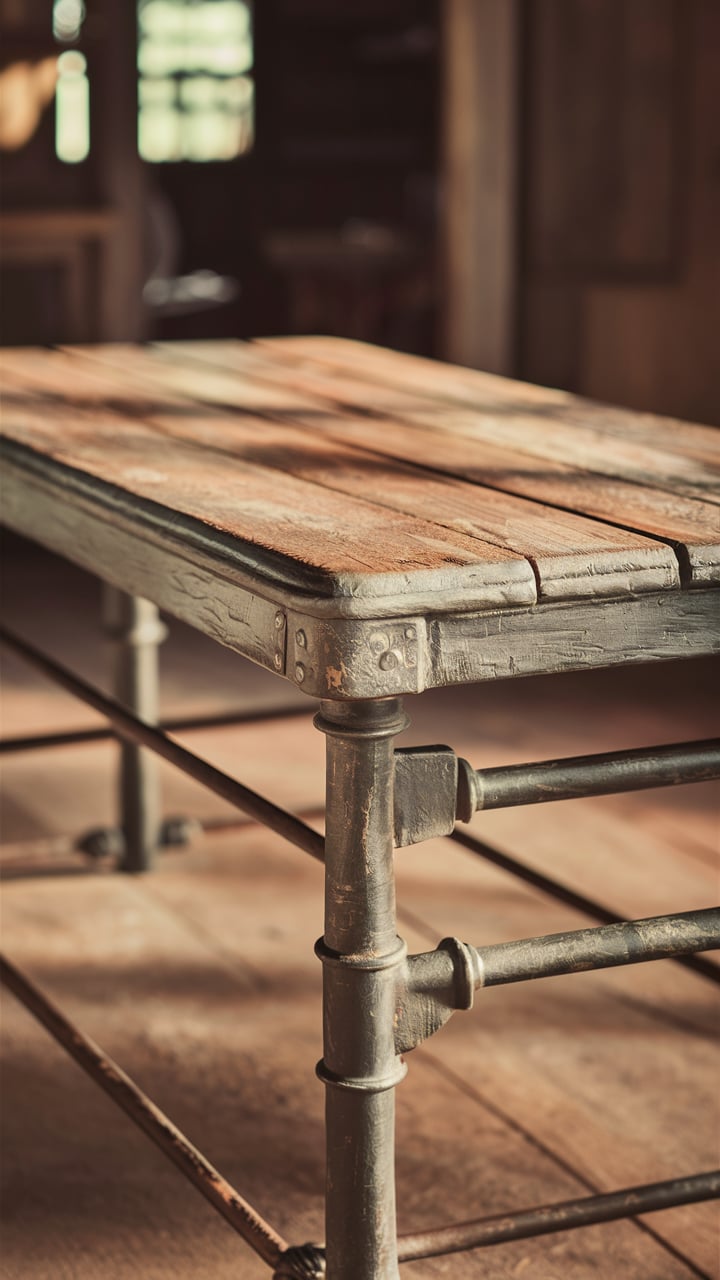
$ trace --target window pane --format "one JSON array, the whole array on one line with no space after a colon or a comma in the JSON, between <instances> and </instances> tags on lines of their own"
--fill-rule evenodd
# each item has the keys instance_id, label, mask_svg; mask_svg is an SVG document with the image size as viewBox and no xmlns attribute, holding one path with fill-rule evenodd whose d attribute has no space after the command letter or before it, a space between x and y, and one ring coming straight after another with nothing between
<instances>
[{"instance_id":1,"label":"window pane","mask_svg":"<svg viewBox=\"0 0 720 1280\"><path fill-rule=\"evenodd\" d=\"M89 92L86 60L83 54L75 50L62 53L57 61L56 112L56 153L59 159L67 163L78 163L87 158L90 147Z\"/></svg>"},{"instance_id":2,"label":"window pane","mask_svg":"<svg viewBox=\"0 0 720 1280\"><path fill-rule=\"evenodd\" d=\"M231 159L251 148L253 137L253 85L246 73L252 69L253 55L250 6L243 0L140 0L138 13L140 33L138 49L139 89L139 150L143 158L151 162L174 161L184 158L198 161Z\"/></svg>"}]
</instances>

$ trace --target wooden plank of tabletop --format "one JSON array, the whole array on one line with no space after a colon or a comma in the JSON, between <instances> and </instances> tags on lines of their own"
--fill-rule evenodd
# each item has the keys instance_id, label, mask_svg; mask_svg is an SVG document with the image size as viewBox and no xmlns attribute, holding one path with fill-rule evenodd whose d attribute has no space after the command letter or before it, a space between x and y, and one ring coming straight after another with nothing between
<instances>
[{"instance_id":1,"label":"wooden plank of tabletop","mask_svg":"<svg viewBox=\"0 0 720 1280\"><path fill-rule=\"evenodd\" d=\"M516 406L510 391L504 400L477 408L455 403L428 394L425 407L403 411L404 420L460 435L471 440L508 446L528 455L554 462L558 457L594 473L622 479L720 503L720 468L716 462L697 455L683 443L682 424L673 426L674 452L663 439L661 448L645 436L636 439L632 423L634 415L627 412L625 436L604 430L600 419L596 425L560 421L545 405L540 411L523 402ZM402 374L393 365L395 353L371 349L372 360L353 350L343 365L337 356L332 363L340 383L346 371L356 378L363 374L373 385L372 398L377 396L377 382L410 381L413 375L407 369ZM263 340L267 349L274 349L281 360L288 357L284 339ZM694 428L703 433L708 449L713 450L714 432L709 428ZM303 361L314 360L309 347Z\"/></svg>"},{"instance_id":2,"label":"wooden plank of tabletop","mask_svg":"<svg viewBox=\"0 0 720 1280\"><path fill-rule=\"evenodd\" d=\"M297 370L282 360L273 362L257 358L254 346L233 342L202 342L163 345L161 351L168 359L213 363L226 374L234 371L241 398L252 396L250 386L256 379L293 387L297 394L296 420L341 440L349 441L398 459L410 459L425 467L544 504L543 511L554 508L598 519L624 529L665 540L677 549L684 580L696 586L720 581L720 517L716 505L666 490L597 474L556 458L550 471L545 460L502 445L485 442L472 448L462 436L393 420L382 420L338 410L339 397L351 398L353 381L327 371ZM330 411L321 415L317 409L301 410L300 405L309 396L325 397ZM374 388L368 390L369 403L392 415L392 407L382 405L383 387L376 398Z\"/></svg>"},{"instance_id":3,"label":"wooden plank of tabletop","mask_svg":"<svg viewBox=\"0 0 720 1280\"><path fill-rule=\"evenodd\" d=\"M115 411L25 394L10 401L3 434L48 458L175 512L180 512L241 542L242 547L267 552L266 569L276 561L277 577L322 594L383 597L412 589L432 591L439 581L450 596L466 595L478 607L535 600L535 587L530 568L524 558L466 535L448 533L440 540L436 526L255 463L173 437L170 449L167 435Z\"/></svg>"},{"instance_id":4,"label":"wooden plank of tabletop","mask_svg":"<svg viewBox=\"0 0 720 1280\"><path fill-rule=\"evenodd\" d=\"M254 340L253 344L275 352L303 367L314 362L345 372L351 370L355 379L364 377L376 387L413 387L416 395L423 393L431 399L482 412L516 411L536 414L540 425L544 417L590 432L598 431L625 439L630 439L720 466L720 433L711 427L650 413L640 412L589 400L570 392L386 349L344 338L298 336Z\"/></svg>"},{"instance_id":5,"label":"wooden plank of tabletop","mask_svg":"<svg viewBox=\"0 0 720 1280\"><path fill-rule=\"evenodd\" d=\"M241 456L356 497L372 496L373 502L463 535L477 537L523 556L532 564L538 583L539 599L568 599L583 596L608 596L637 591L663 589L679 584L677 557L667 547L644 537L491 490L456 482L379 455L337 443L330 445L321 433L225 413L167 414L154 408L146 420L175 435ZM158 379L164 387L173 387L175 367L159 353L106 347L91 350L94 371L101 361L106 390L115 389L121 377L123 390L127 372ZM310 427L316 425L316 412L309 410ZM71 353L81 361L85 351L78 349ZM114 367L117 359L122 364L122 373ZM248 393L245 381L240 394Z\"/></svg>"}]
</instances>

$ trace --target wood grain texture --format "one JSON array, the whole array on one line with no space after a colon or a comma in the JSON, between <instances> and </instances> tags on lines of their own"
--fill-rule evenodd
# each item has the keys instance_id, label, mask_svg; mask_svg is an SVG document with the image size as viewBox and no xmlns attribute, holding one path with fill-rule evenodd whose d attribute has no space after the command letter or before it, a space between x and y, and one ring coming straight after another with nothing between
<instances>
[{"instance_id":1,"label":"wood grain texture","mask_svg":"<svg viewBox=\"0 0 720 1280\"><path fill-rule=\"evenodd\" d=\"M439 617L429 624L434 667L428 684L452 684L617 665L627 665L720 652L720 609L716 591L701 590L685 593L671 593L629 601L608 601L601 610L584 601L570 607L551 604L535 611L531 621L523 610L489 617Z\"/></svg>"},{"instance_id":2,"label":"wood grain texture","mask_svg":"<svg viewBox=\"0 0 720 1280\"><path fill-rule=\"evenodd\" d=\"M524 76L527 95L521 145L525 178L522 244L517 247L524 265L520 291L519 372L532 381L570 387L601 400L720 425L717 334L720 327L720 185L717 181L717 157L720 146L720 80L717 73L720 9L715 0L552 0L528 6Z\"/></svg>"},{"instance_id":3,"label":"wood grain texture","mask_svg":"<svg viewBox=\"0 0 720 1280\"><path fill-rule=\"evenodd\" d=\"M341 374L346 371L392 387L402 380L434 398L435 404L409 414L409 420L433 426L442 411L442 429L512 447L521 452L553 460L559 456L598 475L607 475L720 502L720 446L716 433L711 429L643 415L611 409L570 395L473 371L440 365L434 361L339 339L294 338L265 340L263 345L272 346L282 357L288 352L330 364ZM447 409L450 402L456 407L452 413ZM611 429L605 426L606 413Z\"/></svg>"},{"instance_id":4,"label":"wood grain texture","mask_svg":"<svg viewBox=\"0 0 720 1280\"><path fill-rule=\"evenodd\" d=\"M642 538L494 491L446 481L428 472L423 451L408 439L392 461L385 450L352 449L340 444L347 415L341 415L339 431L332 429L338 416L330 410L330 421L313 409L295 412L293 426L305 426L303 432L242 416L167 416L160 407L149 412L147 421L169 432L267 465L354 496L371 493L374 502L465 535L471 535L524 556L532 566L538 582L538 598L547 599L592 595L601 596L673 585L677 581L675 557L667 550ZM173 367L151 352L141 364L133 353L135 368L165 386L172 383ZM354 421L353 444L375 447L382 438L385 424L367 423L368 439L363 440L364 422ZM96 356L108 359L102 373L115 386L114 349L103 348ZM254 381L243 380L241 395L252 397ZM414 454L423 470L402 463ZM332 447L323 436L333 438ZM300 388L305 395L315 392Z\"/></svg>"},{"instance_id":5,"label":"wood grain texture","mask_svg":"<svg viewBox=\"0 0 720 1280\"><path fill-rule=\"evenodd\" d=\"M222 559L185 538L181 546L138 518L137 510L132 519L78 494L72 504L55 479L49 482L4 454L3 467L5 475L3 517L8 526L121 589L151 599L174 616L199 628L203 633L271 670L276 649L274 619L279 604L251 589L248 572L241 572L228 555ZM282 653L284 670L284 636Z\"/></svg>"},{"instance_id":6,"label":"wood grain texture","mask_svg":"<svg viewBox=\"0 0 720 1280\"><path fill-rule=\"evenodd\" d=\"M245 413L240 416L199 410L195 415L172 390L176 366L162 354L112 347L91 352L86 367L82 352L45 359L38 368L30 356L23 376L66 400L72 385L72 403L109 404L129 415L134 406L145 422L175 437L283 472L360 499L372 492L373 503L409 516L422 517L444 537L446 532L482 539L483 554L496 563L499 549L523 556L537 577L539 598L550 599L592 595L605 596L675 585L679 579L676 558L669 549L656 542L522 500L462 484L455 484L401 463L406 446L396 460L338 444L340 433L333 433L315 409L296 409L294 426L281 426ZM519 604L528 599L528 578L522 579L520 564L514 564L512 601ZM245 401L253 401L255 383L243 378L237 392ZM133 394L126 392L126 369L136 374ZM145 401L146 387L164 395L160 402ZM378 424L368 423L370 446L378 435ZM362 445L362 422L352 439ZM183 365L184 377L192 376L192 365ZM207 386L205 371L200 368L200 386ZM510 601L509 571L504 600ZM230 378L220 373L221 386Z\"/></svg>"},{"instance_id":7,"label":"wood grain texture","mask_svg":"<svg viewBox=\"0 0 720 1280\"><path fill-rule=\"evenodd\" d=\"M529 11L526 137L524 143L532 160L525 249L531 270L537 273L572 269L594 274L629 271L659 274L671 266L674 243L672 189L676 174L678 137L676 119L681 54L675 0L605 0L600 6L589 0L577 0L570 11L562 0L549 0Z\"/></svg>"},{"instance_id":8,"label":"wood grain texture","mask_svg":"<svg viewBox=\"0 0 720 1280\"><path fill-rule=\"evenodd\" d=\"M319 929L320 883L316 869L286 852L266 833L252 831L210 842L163 870L151 889L106 877L17 885L7 904L8 947L64 1008L133 1073L248 1197L294 1240L321 1237L322 1102L312 1069L319 1052L319 990L311 934ZM513 1000L510 1027L497 1000L453 1023L446 1039L411 1057L409 1078L398 1094L398 1176L402 1229L578 1195L587 1189L590 1146L601 1150L592 1175L615 1187L621 1182L610 1157L614 1128L631 1092L611 1054L619 1036L630 1032L644 1065L672 1035L650 1016L631 1013L593 976L584 978L583 1011L570 990L548 990L534 998L534 1015ZM3 1021L13 1112L5 1117L8 1156L18 1170L24 1134L37 1133L26 1162L49 1158L63 1141L100 1230L72 1214L68 1186L52 1198L44 1178L40 1188L46 1229L33 1233L30 1197L12 1199L19 1220L6 1226L15 1277L28 1257L43 1277L51 1255L67 1260L83 1280L103 1271L121 1277L202 1274L211 1258L214 1275L267 1275L238 1241L215 1222L195 1196L64 1061L21 1011L8 1003ZM511 1280L529 1253L549 1276L559 1267L581 1280L612 1264L618 1276L630 1265L637 1280L689 1280L693 1270L666 1250L664 1240L690 1258L707 1256L712 1236L712 1206L673 1212L659 1241L626 1222L492 1251L493 1276ZM452 855L434 844L415 871L403 874L402 892L409 911L402 930L413 950L423 949L466 896L461 922L496 928L553 927L558 915L526 895L508 895L498 877L479 868L448 869ZM600 1038L593 1078L606 1071L604 1106L586 1087L581 1097L567 1096L557 1064L563 1046L575 1042L565 1069L574 1073ZM629 1169L666 1168L660 1122L650 1134L638 1124L627 1151ZM678 1052L658 1053L651 1100L678 1080ZM684 1077L705 1101L713 1064L705 1044ZM460 1258L461 1274L478 1280L487 1274L488 1255L480 1250ZM433 911L428 866L441 855L446 882ZM529 1094L533 1072L547 1111L516 1103L523 1079ZM414 1277L446 1277L447 1261L433 1260L407 1268ZM97 1161L112 1152L114 1178L98 1192ZM571 1116L572 1130L547 1143L547 1131L558 1114ZM548 1061L527 1060L527 1047L542 1028ZM239 930L234 888L240 875L248 887ZM30 1069L39 1116L21 1105ZM129 1197L138 1230L128 1228L123 1205ZM171 1231L157 1248L157 1214ZM701 1139L693 1133L692 1160L699 1163ZM675 1119L691 1112L686 1100Z\"/></svg>"},{"instance_id":9,"label":"wood grain texture","mask_svg":"<svg viewBox=\"0 0 720 1280\"><path fill-rule=\"evenodd\" d=\"M518 197L516 139L520 109L521 43L520 39L521 7L516 0L450 0L442 6L443 106L441 129L443 196L440 213L444 356L453 360L502 373L511 368L513 352Z\"/></svg>"},{"instance_id":10,"label":"wood grain texture","mask_svg":"<svg viewBox=\"0 0 720 1280\"><path fill-rule=\"evenodd\" d=\"M380 387L412 389L416 395L466 408L509 413L517 409L586 429L597 430L644 443L661 443L662 447L683 454L699 456L716 465L720 463L720 442L715 431L703 425L603 404L561 389L530 383L402 352L395 352L344 338L304 337L257 339L250 345L301 367L310 376L317 366L325 366L327 377L333 372L372 383L376 395ZM222 355L227 363L237 348L237 343L215 341L186 344L161 344L165 350L201 354L205 351Z\"/></svg>"},{"instance_id":11,"label":"wood grain texture","mask_svg":"<svg viewBox=\"0 0 720 1280\"><path fill-rule=\"evenodd\" d=\"M628 530L664 539L678 551L681 571L687 583L706 583L720 580L720 514L714 504L670 490L598 474L568 460L566 450L555 450L550 469L545 458L485 438L471 446L446 418L419 406L419 396L374 383L359 384L357 378L314 360L288 361L283 343L266 344L277 357L273 364L258 359L254 352L230 343L175 344L161 349L169 358L199 360L242 373L243 396L249 395L247 382L280 383L297 388L298 400L297 421L340 440L347 438L387 456L412 460L422 466L484 485L483 504L489 487L542 502L542 519L560 521L561 517L554 509L588 516ZM628 420L647 450L659 424L663 441L670 448L692 447L693 458L720 462L720 445L713 430L642 415L629 415L618 409L603 408L610 438L606 447L613 451L615 439L625 432ZM580 427L597 408L569 395L460 369L453 371L491 385L496 400L499 388L513 387L531 408L536 393L575 405L572 422ZM321 415L318 408L299 410L308 395L326 398L326 413ZM447 366L437 365L443 376Z\"/></svg>"},{"instance_id":12,"label":"wood grain texture","mask_svg":"<svg viewBox=\"0 0 720 1280\"><path fill-rule=\"evenodd\" d=\"M322 1233L322 1096L312 1071L319 1052L319 976L311 945L321 927L321 884L318 866L257 828L207 838L179 857L166 857L153 881L88 875L18 880L6 886L5 946L136 1078L265 1215L294 1241ZM409 1077L398 1092L400 1229L405 1231L700 1169L709 1157L716 1111L715 994L697 976L666 962L484 991L474 1012L456 1014L445 1031L409 1057ZM10 1001L3 1022L7 1070L5 1263L9 1280L56 1276L59 1262L78 1280L182 1277L267 1275L202 1203L53 1048L43 1033ZM448 741L467 758L492 764L622 746L705 734L708 712L701 690L689 694L685 667L670 681L661 669L632 673L451 692L412 701L412 742ZM624 798L656 806L659 836L652 840L632 809L621 822L605 819L613 797L523 811L498 811L476 821L513 819L513 829L493 829L492 839L592 894L612 890L612 905L635 915L712 903L716 880L710 868L700 877L678 847L674 873L662 826L669 812L683 823L683 846L695 839L697 812L683 807L699 790L691 787ZM594 1280L610 1271L624 1280L682 1280L715 1270L717 1205L705 1204L647 1216L652 1236L630 1221L410 1266L409 1275ZM397 858L401 930L413 951L426 950L448 933L494 941L586 925L588 921L442 841ZM102 821L109 810L112 746L46 756L24 755L5 779L9 820L69 831ZM229 772L241 769L246 781L290 807L323 804L323 745L308 724L297 721L203 733L194 746ZM168 703L194 697L188 672L206 673L212 700L256 695L255 674L182 629L165 650ZM83 667L99 662L91 617L51 564L49 582L13 574L32 631L63 610L83 622L74 656ZM47 692L7 661L6 730L20 733L30 717L47 714ZM169 811L217 814L226 810L169 768L164 778ZM53 1174L59 1151L71 1174L59 1186ZM98 1178L102 1160L112 1164L112 1180Z\"/></svg>"},{"instance_id":13,"label":"wood grain texture","mask_svg":"<svg viewBox=\"0 0 720 1280\"><path fill-rule=\"evenodd\" d=\"M7 404L5 434L27 448L139 497L188 516L278 560L278 575L292 581L291 565L297 565L296 586L323 590L324 595L388 595L406 588L431 589L435 571L441 568L451 591L461 584L472 594L482 593L485 576L494 602L506 587L512 597L515 582L521 598L534 598L535 591L529 566L523 559L460 534L439 533L433 525L297 478L290 474L173 437L171 448L165 435L114 411L49 401L26 394Z\"/></svg>"},{"instance_id":14,"label":"wood grain texture","mask_svg":"<svg viewBox=\"0 0 720 1280\"><path fill-rule=\"evenodd\" d=\"M343 623L315 638L320 647L306 671L302 654L288 656L288 675L299 668L313 688L339 697L384 696L449 682L663 657L713 646L707 597L663 615L651 608L637 615L630 606L644 595L683 599L682 584L702 589L718 576L716 506L626 479L610 480L582 465L564 444L571 435L580 450L624 454L638 469L677 467L689 487L708 471L706 431L691 427L691 447L684 452L651 451L645 421L634 439L622 440L617 419L606 434L596 414L573 426L544 411L532 424L533 438L549 433L548 458L527 443L531 405L555 394L337 340L305 339L249 344L179 344L174 347L109 346L58 351L18 350L0 352L6 391L5 420L14 480L6 519L127 589L143 593L266 666L276 658L264 611L252 636L233 617L233 589L289 609L301 629L304 615ZM409 657L402 637L378 675L377 627L364 632L353 620L404 618L412 631L431 623L427 650ZM478 617L483 610L509 625L492 622L468 658L452 626L452 615ZM486 386L487 410L451 401L456 378ZM527 607L573 603L581 610L558 620ZM643 629L628 636L610 634L617 625ZM430 392L428 380L437 368L441 386ZM627 618L615 607L626 600Z\"/></svg>"}]
</instances>

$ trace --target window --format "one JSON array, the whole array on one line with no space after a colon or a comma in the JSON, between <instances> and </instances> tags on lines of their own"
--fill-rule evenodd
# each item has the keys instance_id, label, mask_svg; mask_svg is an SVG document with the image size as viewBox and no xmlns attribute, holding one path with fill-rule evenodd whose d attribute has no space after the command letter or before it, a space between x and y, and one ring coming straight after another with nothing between
<instances>
[{"instance_id":1,"label":"window","mask_svg":"<svg viewBox=\"0 0 720 1280\"><path fill-rule=\"evenodd\" d=\"M140 0L138 58L139 86L138 144L141 157L148 162L207 161L227 161L250 150L253 142L254 86L250 73L253 63L251 12L246 0Z\"/></svg>"},{"instance_id":2,"label":"window","mask_svg":"<svg viewBox=\"0 0 720 1280\"><path fill-rule=\"evenodd\" d=\"M78 163L87 158L90 149L89 88L86 58L79 50L67 50L57 58L57 78L55 96L55 117L56 123L55 146L57 157L65 163Z\"/></svg>"},{"instance_id":3,"label":"window","mask_svg":"<svg viewBox=\"0 0 720 1280\"><path fill-rule=\"evenodd\" d=\"M90 103L86 56L77 49L68 48L57 57L56 65L55 108L55 149L57 157L64 163L77 164L86 159L90 149ZM52 11L52 26L54 39L59 44L72 45L79 41L85 14L84 0L55 0Z\"/></svg>"}]
</instances>

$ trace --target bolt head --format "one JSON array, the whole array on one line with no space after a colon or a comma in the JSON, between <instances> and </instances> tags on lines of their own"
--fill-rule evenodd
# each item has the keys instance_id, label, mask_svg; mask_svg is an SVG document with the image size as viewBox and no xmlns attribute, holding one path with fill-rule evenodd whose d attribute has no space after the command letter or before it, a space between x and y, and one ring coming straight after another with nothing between
<instances>
[{"instance_id":1,"label":"bolt head","mask_svg":"<svg viewBox=\"0 0 720 1280\"><path fill-rule=\"evenodd\" d=\"M285 618L282 612L278 611L275 615L274 622L275 628L278 630L282 629L285 623Z\"/></svg>"},{"instance_id":2,"label":"bolt head","mask_svg":"<svg viewBox=\"0 0 720 1280\"><path fill-rule=\"evenodd\" d=\"M295 677L298 682L301 683L304 681L306 672L305 673L305 668L302 663L298 663L295 668Z\"/></svg>"},{"instance_id":3,"label":"bolt head","mask_svg":"<svg viewBox=\"0 0 720 1280\"><path fill-rule=\"evenodd\" d=\"M296 634L296 642L299 647L305 649L307 646L307 638L306 633L302 630L298 630Z\"/></svg>"},{"instance_id":4,"label":"bolt head","mask_svg":"<svg viewBox=\"0 0 720 1280\"><path fill-rule=\"evenodd\" d=\"M395 669L399 664L400 658L396 650L388 650L380 656L378 665L382 671L390 671Z\"/></svg>"}]
</instances>

